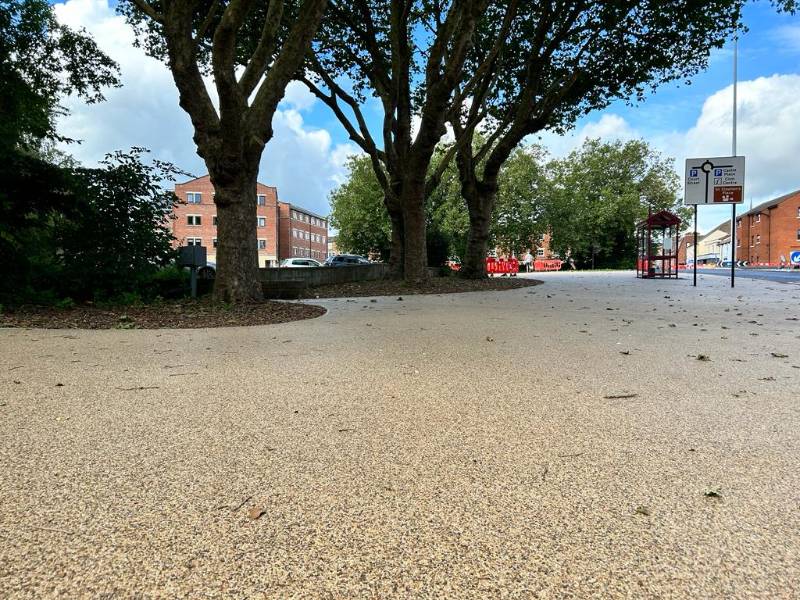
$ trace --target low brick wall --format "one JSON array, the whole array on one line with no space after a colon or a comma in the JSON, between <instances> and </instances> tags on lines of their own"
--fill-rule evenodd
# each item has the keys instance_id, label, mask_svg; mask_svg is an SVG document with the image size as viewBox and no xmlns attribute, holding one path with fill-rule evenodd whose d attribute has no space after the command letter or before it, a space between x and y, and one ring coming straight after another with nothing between
<instances>
[{"instance_id":1,"label":"low brick wall","mask_svg":"<svg viewBox=\"0 0 800 600\"><path fill-rule=\"evenodd\" d=\"M314 287L324 285L376 280L387 278L390 274L389 265L378 263L367 265L358 265L339 267L275 268L260 268L259 272L262 283L275 284L286 281L305 281L309 287Z\"/></svg>"}]
</instances>

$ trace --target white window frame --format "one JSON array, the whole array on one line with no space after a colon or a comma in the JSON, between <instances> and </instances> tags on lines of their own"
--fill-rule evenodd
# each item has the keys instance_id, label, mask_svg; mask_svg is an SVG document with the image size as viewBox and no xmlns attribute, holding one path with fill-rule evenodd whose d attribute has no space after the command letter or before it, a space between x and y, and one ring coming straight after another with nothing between
<instances>
[{"instance_id":1,"label":"white window frame","mask_svg":"<svg viewBox=\"0 0 800 600\"><path fill-rule=\"evenodd\" d=\"M186 240L186 245L189 246L202 246L202 238L198 237L187 237Z\"/></svg>"},{"instance_id":2,"label":"white window frame","mask_svg":"<svg viewBox=\"0 0 800 600\"><path fill-rule=\"evenodd\" d=\"M536 256L539 257L543 257L545 256L545 252L544 248L537 248L536 252Z\"/></svg>"},{"instance_id":3,"label":"white window frame","mask_svg":"<svg viewBox=\"0 0 800 600\"><path fill-rule=\"evenodd\" d=\"M755 217L755 223L760 223L761 219L761 215L759 212Z\"/></svg>"},{"instance_id":4,"label":"white window frame","mask_svg":"<svg viewBox=\"0 0 800 600\"><path fill-rule=\"evenodd\" d=\"M187 204L196 205L202 204L202 192L188 191L186 193L186 202ZM197 202L190 201L189 199L190 195L192 197L198 197L199 201Z\"/></svg>"},{"instance_id":5,"label":"white window frame","mask_svg":"<svg viewBox=\"0 0 800 600\"><path fill-rule=\"evenodd\" d=\"M198 214L187 214L187 226L195 227L202 226L202 215Z\"/></svg>"},{"instance_id":6,"label":"white window frame","mask_svg":"<svg viewBox=\"0 0 800 600\"><path fill-rule=\"evenodd\" d=\"M258 249L261 250L266 250L267 248L267 240L264 238L259 238L257 239Z\"/></svg>"},{"instance_id":7,"label":"white window frame","mask_svg":"<svg viewBox=\"0 0 800 600\"><path fill-rule=\"evenodd\" d=\"M266 217L257 217L257 227L260 228L266 227Z\"/></svg>"},{"instance_id":8,"label":"white window frame","mask_svg":"<svg viewBox=\"0 0 800 600\"><path fill-rule=\"evenodd\" d=\"M212 237L212 246L213 248L217 248L218 246L218 238L214 237L213 239Z\"/></svg>"},{"instance_id":9,"label":"white window frame","mask_svg":"<svg viewBox=\"0 0 800 600\"><path fill-rule=\"evenodd\" d=\"M266 206L266 195L264 194L257 194L257 206Z\"/></svg>"}]
</instances>

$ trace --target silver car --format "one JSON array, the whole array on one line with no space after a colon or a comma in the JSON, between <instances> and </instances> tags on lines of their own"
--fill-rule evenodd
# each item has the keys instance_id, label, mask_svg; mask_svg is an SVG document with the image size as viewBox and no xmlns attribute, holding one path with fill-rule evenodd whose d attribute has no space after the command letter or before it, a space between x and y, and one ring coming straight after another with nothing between
<instances>
[{"instance_id":1,"label":"silver car","mask_svg":"<svg viewBox=\"0 0 800 600\"><path fill-rule=\"evenodd\" d=\"M296 268L319 267L323 266L322 264L314 259L308 258L289 258L281 260L279 266L283 268Z\"/></svg>"}]
</instances>

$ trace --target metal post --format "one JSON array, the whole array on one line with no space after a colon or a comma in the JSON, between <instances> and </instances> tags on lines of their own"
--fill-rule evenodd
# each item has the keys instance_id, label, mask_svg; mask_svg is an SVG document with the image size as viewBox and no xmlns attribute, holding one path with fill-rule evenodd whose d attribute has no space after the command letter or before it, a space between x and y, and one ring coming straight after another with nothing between
<instances>
[{"instance_id":1,"label":"metal post","mask_svg":"<svg viewBox=\"0 0 800 600\"><path fill-rule=\"evenodd\" d=\"M190 269L191 296L193 299L197 297L197 266L191 266Z\"/></svg>"},{"instance_id":2,"label":"metal post","mask_svg":"<svg viewBox=\"0 0 800 600\"><path fill-rule=\"evenodd\" d=\"M698 205L694 204L694 228L693 251L693 286L697 286L697 263L698 255L697 250L698 246L697 241L698 215Z\"/></svg>"},{"instance_id":3,"label":"metal post","mask_svg":"<svg viewBox=\"0 0 800 600\"><path fill-rule=\"evenodd\" d=\"M738 34L735 34L734 41L733 76L733 99L732 122L732 155L737 156L737 95L738 73ZM735 251L736 229L736 203L732 204L731 231L731 288L735 287L735 262L734 257Z\"/></svg>"}]
</instances>

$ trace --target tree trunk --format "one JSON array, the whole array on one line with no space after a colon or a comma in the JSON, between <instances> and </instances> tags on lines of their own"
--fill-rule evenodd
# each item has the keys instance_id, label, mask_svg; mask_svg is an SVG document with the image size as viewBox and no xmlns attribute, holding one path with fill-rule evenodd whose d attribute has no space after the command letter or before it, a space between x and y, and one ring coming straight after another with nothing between
<instances>
[{"instance_id":1,"label":"tree trunk","mask_svg":"<svg viewBox=\"0 0 800 600\"><path fill-rule=\"evenodd\" d=\"M255 301L263 298L258 269L257 238L257 203L256 192L258 168L256 163L255 169L243 167L232 177L211 178L214 185L218 222L217 227L218 237L216 277L213 296L215 301L232 302Z\"/></svg>"},{"instance_id":2,"label":"tree trunk","mask_svg":"<svg viewBox=\"0 0 800 600\"><path fill-rule=\"evenodd\" d=\"M417 177L404 185L402 196L403 238L403 276L406 281L418 283L428 279L427 264L427 252L425 198L425 180L417 181Z\"/></svg>"},{"instance_id":3,"label":"tree trunk","mask_svg":"<svg viewBox=\"0 0 800 600\"><path fill-rule=\"evenodd\" d=\"M384 203L391 222L391 241L389 261L391 276L398 278L403 276L404 236L403 215L398 196L399 186L393 186L384 190Z\"/></svg>"},{"instance_id":4,"label":"tree trunk","mask_svg":"<svg viewBox=\"0 0 800 600\"><path fill-rule=\"evenodd\" d=\"M491 218L496 196L496 188L490 187L481 190L479 185L462 186L462 194L467 204L470 223L465 254L460 271L461 276L476 279L486 277L486 261L491 224Z\"/></svg>"}]
</instances>

